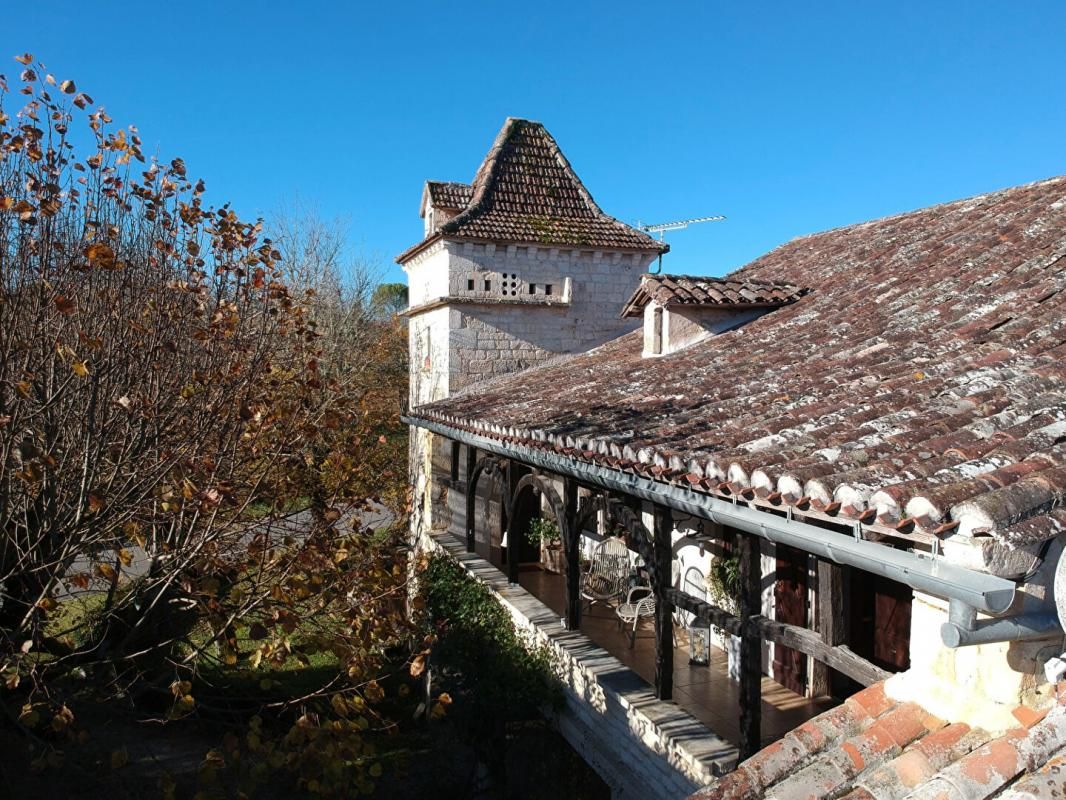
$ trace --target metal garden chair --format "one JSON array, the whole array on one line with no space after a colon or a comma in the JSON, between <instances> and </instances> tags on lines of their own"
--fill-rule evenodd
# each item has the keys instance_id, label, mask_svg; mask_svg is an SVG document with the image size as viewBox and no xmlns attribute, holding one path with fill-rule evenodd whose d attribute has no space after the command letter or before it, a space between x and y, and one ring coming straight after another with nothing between
<instances>
[{"instance_id":1,"label":"metal garden chair","mask_svg":"<svg viewBox=\"0 0 1066 800\"><path fill-rule=\"evenodd\" d=\"M635 644L636 632L639 621L644 618L653 618L656 610L656 599L650 586L638 586L630 589L624 602L619 605L616 611L620 624L625 625L630 628L628 632L631 649Z\"/></svg>"}]
</instances>

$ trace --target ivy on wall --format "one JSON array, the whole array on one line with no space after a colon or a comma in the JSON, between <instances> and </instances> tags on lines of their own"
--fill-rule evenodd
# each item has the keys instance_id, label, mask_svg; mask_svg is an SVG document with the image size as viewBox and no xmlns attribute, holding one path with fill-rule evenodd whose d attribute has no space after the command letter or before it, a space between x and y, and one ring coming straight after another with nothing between
<instances>
[{"instance_id":1,"label":"ivy on wall","mask_svg":"<svg viewBox=\"0 0 1066 800\"><path fill-rule=\"evenodd\" d=\"M536 643L529 634L518 629L510 616L487 587L467 574L462 567L445 555L437 554L429 559L421 578L424 625L438 637L432 656L435 666L449 682L454 682L460 699L450 711L450 715L474 736L494 735L511 723L540 719L546 710L560 709L563 701L562 687L554 672L552 654L547 645Z\"/></svg>"}]
</instances>

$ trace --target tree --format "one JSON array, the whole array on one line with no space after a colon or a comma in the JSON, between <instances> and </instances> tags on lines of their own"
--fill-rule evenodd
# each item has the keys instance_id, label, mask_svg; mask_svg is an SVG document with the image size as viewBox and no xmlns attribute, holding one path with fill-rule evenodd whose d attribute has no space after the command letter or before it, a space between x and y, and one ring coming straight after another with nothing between
<instances>
[{"instance_id":1,"label":"tree","mask_svg":"<svg viewBox=\"0 0 1066 800\"><path fill-rule=\"evenodd\" d=\"M371 306L379 313L386 316L392 316L405 310L408 306L408 287L402 283L384 283L376 286L371 299Z\"/></svg>"},{"instance_id":2,"label":"tree","mask_svg":"<svg viewBox=\"0 0 1066 800\"><path fill-rule=\"evenodd\" d=\"M71 731L74 713L52 689L53 678L75 669L104 700L119 696L137 708L143 697L167 697L174 718L195 710L199 676L211 668L251 671L327 655L337 670L294 698L252 699L288 731L268 745L268 731L252 731L249 760L280 747L298 751L290 758L269 756L267 774L279 764L328 791L366 790L379 770L360 741L370 722L387 728L388 716L372 708L384 692L377 680L398 658L402 667L411 633L404 616L405 555L389 537L364 530L348 513L373 499L388 501L400 516L405 505L405 443L398 413L406 393L405 340L401 324L372 311L369 270L350 270L338 228L303 214L276 223L277 239L265 235L263 221L246 222L227 206L208 206L203 182L189 179L184 161L147 159L135 128L116 129L105 111L68 81L59 83L28 55L20 57L23 108L8 109L12 94L0 75L0 649L1 705L27 729L51 714L50 736ZM63 594L72 587L97 592L102 608L65 632L48 634L49 617L69 602ZM303 527L286 516L302 501L310 501L315 524ZM333 770L336 753L349 753L344 770Z\"/></svg>"}]
</instances>

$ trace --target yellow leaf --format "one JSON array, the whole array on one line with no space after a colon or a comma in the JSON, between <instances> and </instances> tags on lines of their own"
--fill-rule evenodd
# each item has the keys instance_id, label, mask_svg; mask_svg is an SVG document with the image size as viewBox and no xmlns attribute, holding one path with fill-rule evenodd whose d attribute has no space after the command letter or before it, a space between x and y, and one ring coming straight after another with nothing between
<instances>
[{"instance_id":1,"label":"yellow leaf","mask_svg":"<svg viewBox=\"0 0 1066 800\"><path fill-rule=\"evenodd\" d=\"M64 80L60 85L60 90L67 94L73 94L76 90L75 83L71 80Z\"/></svg>"},{"instance_id":2,"label":"yellow leaf","mask_svg":"<svg viewBox=\"0 0 1066 800\"><path fill-rule=\"evenodd\" d=\"M129 759L128 751L124 748L112 752L110 760L111 768L114 770L120 769L128 763Z\"/></svg>"},{"instance_id":3,"label":"yellow leaf","mask_svg":"<svg viewBox=\"0 0 1066 800\"><path fill-rule=\"evenodd\" d=\"M116 576L116 570L109 564L98 564L95 569L99 575L107 580L114 580Z\"/></svg>"},{"instance_id":4,"label":"yellow leaf","mask_svg":"<svg viewBox=\"0 0 1066 800\"><path fill-rule=\"evenodd\" d=\"M425 671L425 659L424 655L418 655L412 662L409 670L411 677L418 677Z\"/></svg>"},{"instance_id":5,"label":"yellow leaf","mask_svg":"<svg viewBox=\"0 0 1066 800\"><path fill-rule=\"evenodd\" d=\"M22 707L19 717L19 720L22 724L32 728L39 722L40 717L39 713L28 704Z\"/></svg>"},{"instance_id":6,"label":"yellow leaf","mask_svg":"<svg viewBox=\"0 0 1066 800\"><path fill-rule=\"evenodd\" d=\"M914 380L919 381L923 380L926 376L924 372L918 371L913 373Z\"/></svg>"},{"instance_id":7,"label":"yellow leaf","mask_svg":"<svg viewBox=\"0 0 1066 800\"><path fill-rule=\"evenodd\" d=\"M33 61L33 57L30 53L27 53L14 57L16 61L24 65L28 65Z\"/></svg>"},{"instance_id":8,"label":"yellow leaf","mask_svg":"<svg viewBox=\"0 0 1066 800\"><path fill-rule=\"evenodd\" d=\"M191 692L192 686L192 682L185 680L175 681L170 685L171 691L175 698L178 698Z\"/></svg>"},{"instance_id":9,"label":"yellow leaf","mask_svg":"<svg viewBox=\"0 0 1066 800\"><path fill-rule=\"evenodd\" d=\"M79 360L76 360L71 364L73 372L80 377L88 377L89 371L85 363Z\"/></svg>"},{"instance_id":10,"label":"yellow leaf","mask_svg":"<svg viewBox=\"0 0 1066 800\"><path fill-rule=\"evenodd\" d=\"M343 717L347 717L349 712L343 696L340 694L334 694L331 699L331 705L336 713Z\"/></svg>"}]
</instances>

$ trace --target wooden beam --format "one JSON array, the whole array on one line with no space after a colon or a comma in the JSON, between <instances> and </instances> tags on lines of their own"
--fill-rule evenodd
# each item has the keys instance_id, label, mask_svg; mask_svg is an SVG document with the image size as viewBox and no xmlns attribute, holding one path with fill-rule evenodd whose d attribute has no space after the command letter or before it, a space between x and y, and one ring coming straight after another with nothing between
<instances>
[{"instance_id":1,"label":"wooden beam","mask_svg":"<svg viewBox=\"0 0 1066 800\"><path fill-rule=\"evenodd\" d=\"M654 506L655 525L653 547L655 556L657 584L653 589L656 599L655 627L656 631L656 658L655 687L658 698L662 700L672 699L674 658L673 637L673 607L666 590L672 588L671 576L673 517L670 509L663 506Z\"/></svg>"},{"instance_id":2,"label":"wooden beam","mask_svg":"<svg viewBox=\"0 0 1066 800\"><path fill-rule=\"evenodd\" d=\"M754 755L761 747L761 684L762 680L761 635L755 620L761 608L761 573L759 540L750 534L739 534L740 580L739 615L741 623L740 708L740 738L739 757L742 761Z\"/></svg>"},{"instance_id":3,"label":"wooden beam","mask_svg":"<svg viewBox=\"0 0 1066 800\"><path fill-rule=\"evenodd\" d=\"M844 588L845 574L841 566L825 559L817 559L817 585L816 602L817 618L816 629L825 644L832 648L845 642L847 601ZM816 697L832 694L831 668L824 662L816 660L812 673L811 694Z\"/></svg>"},{"instance_id":4,"label":"wooden beam","mask_svg":"<svg viewBox=\"0 0 1066 800\"><path fill-rule=\"evenodd\" d=\"M818 633L800 627L763 619L758 624L766 638L797 650L852 678L863 685L868 686L888 678L893 674L878 667L855 653L844 645L831 646L826 644Z\"/></svg>"},{"instance_id":5,"label":"wooden beam","mask_svg":"<svg viewBox=\"0 0 1066 800\"><path fill-rule=\"evenodd\" d=\"M577 515L579 487L576 481L571 478L564 478L564 489L565 524L568 534L564 541L566 568L566 607L565 622L567 630L578 630L580 626L581 610L580 577L580 547L581 533L577 528Z\"/></svg>"},{"instance_id":6,"label":"wooden beam","mask_svg":"<svg viewBox=\"0 0 1066 800\"><path fill-rule=\"evenodd\" d=\"M761 638L791 647L822 662L862 684L868 686L890 677L891 673L862 658L843 645L828 646L818 633L804 628L768 619L760 615L752 619ZM697 599L677 589L671 589L666 593L674 605L695 615L697 625L712 624L738 636L742 630L741 619L712 604Z\"/></svg>"},{"instance_id":7,"label":"wooden beam","mask_svg":"<svg viewBox=\"0 0 1066 800\"><path fill-rule=\"evenodd\" d=\"M475 521L474 517L475 505L473 497L467 497L465 505L467 516L465 521L467 534L467 551L473 553L476 547L475 536ZM470 492L470 480L475 470L477 463L477 448L466 444L465 448L466 456L466 469L463 478L466 492Z\"/></svg>"},{"instance_id":8,"label":"wooden beam","mask_svg":"<svg viewBox=\"0 0 1066 800\"><path fill-rule=\"evenodd\" d=\"M670 588L666 593L671 602L675 607L692 613L696 617L692 624L701 626L714 625L734 635L740 635L741 624L738 617L706 601L698 599L679 589Z\"/></svg>"}]
</instances>

